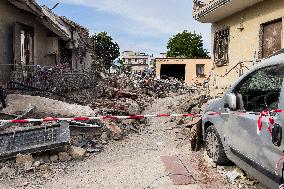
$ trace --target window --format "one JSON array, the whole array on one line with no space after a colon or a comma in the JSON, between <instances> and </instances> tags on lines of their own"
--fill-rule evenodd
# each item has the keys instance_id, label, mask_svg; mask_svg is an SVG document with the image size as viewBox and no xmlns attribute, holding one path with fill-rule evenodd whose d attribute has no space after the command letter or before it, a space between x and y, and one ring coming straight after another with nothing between
<instances>
[{"instance_id":1,"label":"window","mask_svg":"<svg viewBox=\"0 0 284 189\"><path fill-rule=\"evenodd\" d=\"M33 64L34 48L34 33L33 28L23 24L19 23L14 23L14 63L17 64L25 65L29 65Z\"/></svg>"},{"instance_id":2,"label":"window","mask_svg":"<svg viewBox=\"0 0 284 189\"><path fill-rule=\"evenodd\" d=\"M197 78L199 76L205 76L204 70L205 66L204 64L197 64L196 67L196 74Z\"/></svg>"},{"instance_id":3,"label":"window","mask_svg":"<svg viewBox=\"0 0 284 189\"><path fill-rule=\"evenodd\" d=\"M147 60L144 59L143 62L143 64L147 64Z\"/></svg>"},{"instance_id":4,"label":"window","mask_svg":"<svg viewBox=\"0 0 284 189\"><path fill-rule=\"evenodd\" d=\"M262 56L262 58L266 58L273 54L279 50L281 49L282 27L282 19L280 19L275 21L263 24L261 26L262 33L260 34L262 35L260 41L262 42L260 52L261 50Z\"/></svg>"},{"instance_id":5,"label":"window","mask_svg":"<svg viewBox=\"0 0 284 189\"><path fill-rule=\"evenodd\" d=\"M248 111L256 112L260 112L266 109L272 110L278 108L279 98L283 80L284 74L284 66L275 66L271 67L267 67L259 70L255 72L249 76L240 84L236 87L235 91L238 101L238 109Z\"/></svg>"},{"instance_id":6,"label":"window","mask_svg":"<svg viewBox=\"0 0 284 189\"><path fill-rule=\"evenodd\" d=\"M217 66L223 66L228 64L228 55L229 37L229 27L225 28L216 32L215 31L214 40L214 50L213 48L214 56L214 62L216 65Z\"/></svg>"},{"instance_id":7,"label":"window","mask_svg":"<svg viewBox=\"0 0 284 189\"><path fill-rule=\"evenodd\" d=\"M128 59L128 64L131 64L131 59Z\"/></svg>"}]
</instances>

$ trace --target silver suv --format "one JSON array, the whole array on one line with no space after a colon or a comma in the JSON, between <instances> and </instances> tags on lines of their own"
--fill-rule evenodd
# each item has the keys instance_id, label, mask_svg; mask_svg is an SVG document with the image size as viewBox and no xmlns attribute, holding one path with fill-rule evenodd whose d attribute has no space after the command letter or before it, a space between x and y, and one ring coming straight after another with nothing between
<instances>
[{"instance_id":1,"label":"silver suv","mask_svg":"<svg viewBox=\"0 0 284 189\"><path fill-rule=\"evenodd\" d=\"M269 188L277 188L284 183L283 179L284 167L284 147L282 127L284 126L284 96L284 54L280 54L263 61L256 66L238 80L224 96L223 98L216 99L209 104L202 119L203 138L207 153L217 165L224 165L232 161Z\"/></svg>"}]
</instances>

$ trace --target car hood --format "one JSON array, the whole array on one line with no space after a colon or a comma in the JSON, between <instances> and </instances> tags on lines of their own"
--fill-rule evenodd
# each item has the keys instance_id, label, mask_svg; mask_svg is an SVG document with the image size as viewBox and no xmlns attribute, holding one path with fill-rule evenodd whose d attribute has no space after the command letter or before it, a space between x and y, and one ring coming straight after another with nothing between
<instances>
[{"instance_id":1,"label":"car hood","mask_svg":"<svg viewBox=\"0 0 284 189\"><path fill-rule=\"evenodd\" d=\"M224 105L223 100L223 98L218 98L216 99L210 100L209 103L208 107L205 109L204 113L211 112L220 112L223 108L223 103Z\"/></svg>"}]
</instances>

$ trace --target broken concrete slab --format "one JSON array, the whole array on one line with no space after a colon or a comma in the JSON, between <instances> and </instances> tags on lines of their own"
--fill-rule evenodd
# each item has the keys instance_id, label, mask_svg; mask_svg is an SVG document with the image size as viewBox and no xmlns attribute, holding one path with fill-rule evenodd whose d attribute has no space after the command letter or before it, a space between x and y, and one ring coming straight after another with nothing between
<instances>
[{"instance_id":1,"label":"broken concrete slab","mask_svg":"<svg viewBox=\"0 0 284 189\"><path fill-rule=\"evenodd\" d=\"M50 161L53 162L57 162L58 160L58 155L52 155L54 156L50 156Z\"/></svg>"},{"instance_id":2,"label":"broken concrete slab","mask_svg":"<svg viewBox=\"0 0 284 189\"><path fill-rule=\"evenodd\" d=\"M58 155L60 161L69 161L71 159L70 155L66 152L60 152Z\"/></svg>"},{"instance_id":3,"label":"broken concrete slab","mask_svg":"<svg viewBox=\"0 0 284 189\"><path fill-rule=\"evenodd\" d=\"M35 161L33 165L35 168L39 167L41 164L41 162L39 161Z\"/></svg>"},{"instance_id":4,"label":"broken concrete slab","mask_svg":"<svg viewBox=\"0 0 284 189\"><path fill-rule=\"evenodd\" d=\"M16 164L20 166L26 165L24 164L27 162L34 162L34 159L32 155L30 154L17 154L16 159Z\"/></svg>"},{"instance_id":5,"label":"broken concrete slab","mask_svg":"<svg viewBox=\"0 0 284 189\"><path fill-rule=\"evenodd\" d=\"M1 168L0 171L0 176L3 177L10 177L14 175L15 175L16 171L14 169L7 166L5 166Z\"/></svg>"},{"instance_id":6,"label":"broken concrete slab","mask_svg":"<svg viewBox=\"0 0 284 189\"><path fill-rule=\"evenodd\" d=\"M57 125L26 128L21 130L17 130L12 132L0 133L0 159L5 159L13 157L20 153L24 154L27 153L32 153L50 150L65 146L65 145L70 143L70 132L68 123L55 124Z\"/></svg>"},{"instance_id":7,"label":"broken concrete slab","mask_svg":"<svg viewBox=\"0 0 284 189\"><path fill-rule=\"evenodd\" d=\"M7 99L9 104L8 108L3 109L3 113L12 114L23 110L30 105L30 104L35 105L35 113L43 113L47 115L56 115L73 116L75 115L76 117L85 116L91 116L95 114L95 113L89 106L85 106L73 104L71 104L64 102L47 98L38 96L21 95L17 94L10 94Z\"/></svg>"},{"instance_id":8,"label":"broken concrete slab","mask_svg":"<svg viewBox=\"0 0 284 189\"><path fill-rule=\"evenodd\" d=\"M70 154L74 159L79 160L83 160L86 153L86 150L82 148L74 146L70 146Z\"/></svg>"}]
</instances>

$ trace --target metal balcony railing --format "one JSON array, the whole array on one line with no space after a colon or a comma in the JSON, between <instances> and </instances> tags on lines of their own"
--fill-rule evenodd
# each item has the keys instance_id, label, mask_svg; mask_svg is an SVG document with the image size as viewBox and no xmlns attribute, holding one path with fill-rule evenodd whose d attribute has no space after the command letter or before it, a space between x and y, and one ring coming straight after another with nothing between
<instances>
[{"instance_id":1,"label":"metal balcony railing","mask_svg":"<svg viewBox=\"0 0 284 189\"><path fill-rule=\"evenodd\" d=\"M62 92L59 90L65 90L65 87L69 89L70 88L69 84L72 83L78 84L78 86L86 86L88 82L91 82L90 74L90 70L73 70L69 68L57 67L48 66L30 65L24 65L4 64L0 64L0 80L3 86L9 86L11 88L18 88L20 83L22 85L47 91L52 91L56 90L58 92Z\"/></svg>"}]
</instances>

